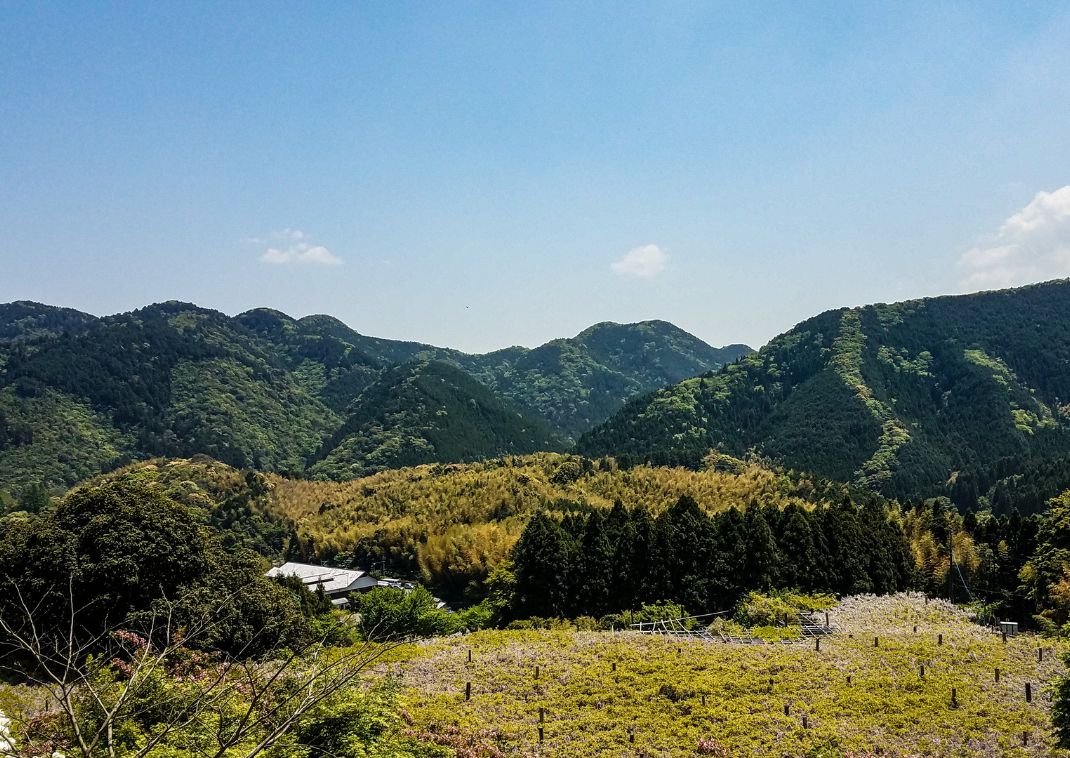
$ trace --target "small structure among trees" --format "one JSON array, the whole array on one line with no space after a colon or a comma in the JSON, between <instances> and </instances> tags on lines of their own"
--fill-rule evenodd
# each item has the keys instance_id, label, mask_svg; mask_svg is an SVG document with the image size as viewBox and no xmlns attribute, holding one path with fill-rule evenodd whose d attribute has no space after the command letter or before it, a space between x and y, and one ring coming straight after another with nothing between
<instances>
[{"instance_id":1,"label":"small structure among trees","mask_svg":"<svg viewBox=\"0 0 1070 758\"><path fill-rule=\"evenodd\" d=\"M265 575L270 578L296 577L312 592L322 589L334 606L343 608L348 606L350 594L357 592L366 592L378 586L378 581L365 571L354 569L344 569L292 562L287 562L280 566L271 568Z\"/></svg>"}]
</instances>

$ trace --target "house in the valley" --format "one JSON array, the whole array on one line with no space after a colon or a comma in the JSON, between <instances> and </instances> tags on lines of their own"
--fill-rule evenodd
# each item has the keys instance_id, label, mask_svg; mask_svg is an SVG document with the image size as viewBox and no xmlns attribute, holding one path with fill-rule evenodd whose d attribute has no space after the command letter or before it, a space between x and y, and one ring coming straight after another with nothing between
<instances>
[{"instance_id":1,"label":"house in the valley","mask_svg":"<svg viewBox=\"0 0 1070 758\"><path fill-rule=\"evenodd\" d=\"M349 595L356 592L365 592L377 587L377 580L365 571L353 569L343 569L292 562L287 562L280 566L274 567L265 573L267 577L296 576L314 593L321 586L336 607L344 607L348 605Z\"/></svg>"}]
</instances>

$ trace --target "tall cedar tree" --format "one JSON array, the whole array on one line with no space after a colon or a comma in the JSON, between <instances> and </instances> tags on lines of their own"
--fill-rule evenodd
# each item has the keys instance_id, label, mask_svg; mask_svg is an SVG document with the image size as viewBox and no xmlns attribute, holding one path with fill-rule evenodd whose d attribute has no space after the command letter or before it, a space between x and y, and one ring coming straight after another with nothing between
<instances>
[{"instance_id":1,"label":"tall cedar tree","mask_svg":"<svg viewBox=\"0 0 1070 758\"><path fill-rule=\"evenodd\" d=\"M513 569L516 579L515 596L517 603L516 612L519 617L559 617L564 615L571 604L567 585L570 554L565 533L561 527L554 519L543 513L536 513L529 522L513 550Z\"/></svg>"}]
</instances>

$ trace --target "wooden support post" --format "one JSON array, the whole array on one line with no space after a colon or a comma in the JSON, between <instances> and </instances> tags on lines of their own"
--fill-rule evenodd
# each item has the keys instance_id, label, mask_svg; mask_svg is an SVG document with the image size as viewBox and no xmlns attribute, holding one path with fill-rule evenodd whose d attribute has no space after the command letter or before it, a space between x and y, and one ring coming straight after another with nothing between
<instances>
[{"instance_id":1,"label":"wooden support post","mask_svg":"<svg viewBox=\"0 0 1070 758\"><path fill-rule=\"evenodd\" d=\"M918 629L917 625L914 625L913 628L913 633L916 634L917 634Z\"/></svg>"},{"instance_id":2,"label":"wooden support post","mask_svg":"<svg viewBox=\"0 0 1070 758\"><path fill-rule=\"evenodd\" d=\"M830 626L829 613L828 611L825 611L825 625L826 627Z\"/></svg>"},{"instance_id":3,"label":"wooden support post","mask_svg":"<svg viewBox=\"0 0 1070 758\"><path fill-rule=\"evenodd\" d=\"M847 677L847 684L850 685L852 684L852 675L848 674Z\"/></svg>"},{"instance_id":4,"label":"wooden support post","mask_svg":"<svg viewBox=\"0 0 1070 758\"><path fill-rule=\"evenodd\" d=\"M634 727L630 727L632 728L629 728L629 743L634 743L635 741L635 734Z\"/></svg>"},{"instance_id":5,"label":"wooden support post","mask_svg":"<svg viewBox=\"0 0 1070 758\"><path fill-rule=\"evenodd\" d=\"M1008 636L1006 632L1002 632L1002 641L1005 645L1007 641Z\"/></svg>"},{"instance_id":6,"label":"wooden support post","mask_svg":"<svg viewBox=\"0 0 1070 758\"><path fill-rule=\"evenodd\" d=\"M545 708L540 706L539 711L539 724L543 724L545 720Z\"/></svg>"},{"instance_id":7,"label":"wooden support post","mask_svg":"<svg viewBox=\"0 0 1070 758\"><path fill-rule=\"evenodd\" d=\"M808 729L808 716L803 714L802 719L802 728L804 729Z\"/></svg>"},{"instance_id":8,"label":"wooden support post","mask_svg":"<svg viewBox=\"0 0 1070 758\"><path fill-rule=\"evenodd\" d=\"M1000 679L1000 670L999 668L995 668L994 673L994 679L996 683L999 683Z\"/></svg>"},{"instance_id":9,"label":"wooden support post","mask_svg":"<svg viewBox=\"0 0 1070 758\"><path fill-rule=\"evenodd\" d=\"M1037 658L1038 662L1043 662L1043 648L1038 648L1037 653Z\"/></svg>"},{"instance_id":10,"label":"wooden support post","mask_svg":"<svg viewBox=\"0 0 1070 758\"><path fill-rule=\"evenodd\" d=\"M874 637L874 648L880 647L879 646L879 639L878 637Z\"/></svg>"},{"instance_id":11,"label":"wooden support post","mask_svg":"<svg viewBox=\"0 0 1070 758\"><path fill-rule=\"evenodd\" d=\"M939 634L938 635L938 645L942 645L943 643L943 634L941 633Z\"/></svg>"},{"instance_id":12,"label":"wooden support post","mask_svg":"<svg viewBox=\"0 0 1070 758\"><path fill-rule=\"evenodd\" d=\"M784 715L786 716L790 716L790 704L786 703L784 705Z\"/></svg>"},{"instance_id":13,"label":"wooden support post","mask_svg":"<svg viewBox=\"0 0 1070 758\"><path fill-rule=\"evenodd\" d=\"M920 678L924 678L925 676L925 667L922 663L919 667L919 674Z\"/></svg>"},{"instance_id":14,"label":"wooden support post","mask_svg":"<svg viewBox=\"0 0 1070 758\"><path fill-rule=\"evenodd\" d=\"M1023 747L1027 747L1029 740L1029 733L1026 731L1022 731L1022 743Z\"/></svg>"},{"instance_id":15,"label":"wooden support post","mask_svg":"<svg viewBox=\"0 0 1070 758\"><path fill-rule=\"evenodd\" d=\"M540 675L540 668L538 664L537 663L535 667L534 676L535 680L538 680Z\"/></svg>"},{"instance_id":16,"label":"wooden support post","mask_svg":"<svg viewBox=\"0 0 1070 758\"><path fill-rule=\"evenodd\" d=\"M470 702L471 696L471 692L472 686L470 681L466 683L465 694L465 700Z\"/></svg>"},{"instance_id":17,"label":"wooden support post","mask_svg":"<svg viewBox=\"0 0 1070 758\"><path fill-rule=\"evenodd\" d=\"M957 696L957 692L956 688L952 688L951 693L951 708L957 708L958 706Z\"/></svg>"},{"instance_id":18,"label":"wooden support post","mask_svg":"<svg viewBox=\"0 0 1070 758\"><path fill-rule=\"evenodd\" d=\"M820 652L820 638L816 638L815 641L815 651Z\"/></svg>"},{"instance_id":19,"label":"wooden support post","mask_svg":"<svg viewBox=\"0 0 1070 758\"><path fill-rule=\"evenodd\" d=\"M1032 702L1032 684L1027 682L1025 685L1025 699L1028 704Z\"/></svg>"},{"instance_id":20,"label":"wooden support post","mask_svg":"<svg viewBox=\"0 0 1070 758\"><path fill-rule=\"evenodd\" d=\"M468 648L467 655L467 662L470 663L472 662L472 650Z\"/></svg>"},{"instance_id":21,"label":"wooden support post","mask_svg":"<svg viewBox=\"0 0 1070 758\"><path fill-rule=\"evenodd\" d=\"M541 725L538 728L538 740L541 744L544 740L544 729Z\"/></svg>"},{"instance_id":22,"label":"wooden support post","mask_svg":"<svg viewBox=\"0 0 1070 758\"><path fill-rule=\"evenodd\" d=\"M706 700L707 696L704 692L701 696L701 703L704 708L706 705Z\"/></svg>"},{"instance_id":23,"label":"wooden support post","mask_svg":"<svg viewBox=\"0 0 1070 758\"><path fill-rule=\"evenodd\" d=\"M614 660L612 663L611 669L613 673L615 673L617 669L617 664Z\"/></svg>"}]
</instances>

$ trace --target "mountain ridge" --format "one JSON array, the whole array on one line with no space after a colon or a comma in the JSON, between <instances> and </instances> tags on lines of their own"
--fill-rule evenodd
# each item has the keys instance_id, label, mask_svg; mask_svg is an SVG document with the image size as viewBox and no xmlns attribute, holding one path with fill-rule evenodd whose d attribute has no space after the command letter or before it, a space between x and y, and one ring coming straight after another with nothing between
<instances>
[{"instance_id":1,"label":"mountain ridge","mask_svg":"<svg viewBox=\"0 0 1070 758\"><path fill-rule=\"evenodd\" d=\"M586 433L577 444L580 453L697 466L710 449L736 456L753 450L782 464L824 476L865 485L887 496L914 497L953 492L959 475L980 479L1000 459L1041 457L1070 449L1070 332L1070 280L1059 280L1022 288L829 310L802 322L742 360L627 403L612 419Z\"/></svg>"},{"instance_id":2,"label":"mountain ridge","mask_svg":"<svg viewBox=\"0 0 1070 758\"><path fill-rule=\"evenodd\" d=\"M630 397L717 365L717 349L672 326L618 325L618 341L630 336L643 345L649 362L630 365L598 346L589 348L572 337L532 349L512 348L478 356L418 343L363 336L331 316L313 315L296 319L272 308L257 308L235 316L181 301L168 301L105 317L25 301L0 306L0 486L23 488L35 480L63 486L140 457L207 454L238 467L298 474L325 457L321 449L360 408L353 407L362 394L398 365L436 361L466 373L478 386L454 375L447 382L458 394L449 398L459 408L481 408L500 423L489 448L454 445L439 437L434 449L464 451L463 458L531 450L531 439L559 451L589 424L603 419ZM404 416L411 430L388 421L377 425L371 437L414 439L439 427L423 412ZM335 454L333 471L366 470L361 460L341 460ZM475 439L470 425L452 426L461 439ZM599 324L583 332L589 340L609 327ZM510 414L525 420L505 423ZM568 360L553 360L564 350Z\"/></svg>"}]
</instances>

